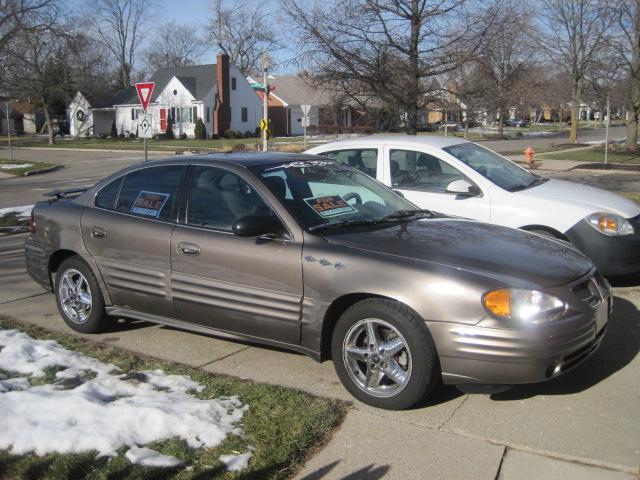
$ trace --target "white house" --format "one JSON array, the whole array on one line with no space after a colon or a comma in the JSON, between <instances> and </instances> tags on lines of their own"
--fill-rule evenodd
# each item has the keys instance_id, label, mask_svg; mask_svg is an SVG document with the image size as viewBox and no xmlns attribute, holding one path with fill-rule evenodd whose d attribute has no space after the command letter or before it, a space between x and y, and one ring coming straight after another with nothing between
<instances>
[{"instance_id":1,"label":"white house","mask_svg":"<svg viewBox=\"0 0 640 480\"><path fill-rule=\"evenodd\" d=\"M160 69L152 76L151 81L155 82L155 88L146 114L150 116L154 134L165 134L169 118L175 137L185 134L189 137L194 137L195 122L198 118L202 118L208 135L212 134L223 135L225 131L231 129L242 133L255 131L261 117L261 104L247 81L236 66L230 64L228 55L218 55L216 64L200 65ZM71 134L92 135L109 134L113 120L119 135L137 135L138 123L142 109L134 86L118 93L111 106L104 108L95 108L79 93L69 107L68 111ZM78 115L78 110L86 113Z\"/></svg>"}]
</instances>

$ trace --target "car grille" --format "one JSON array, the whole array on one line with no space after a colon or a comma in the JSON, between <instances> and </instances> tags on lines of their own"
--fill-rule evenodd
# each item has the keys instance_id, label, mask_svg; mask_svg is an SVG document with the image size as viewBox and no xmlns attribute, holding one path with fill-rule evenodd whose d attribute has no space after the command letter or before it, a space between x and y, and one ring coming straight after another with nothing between
<instances>
[{"instance_id":1,"label":"car grille","mask_svg":"<svg viewBox=\"0 0 640 480\"><path fill-rule=\"evenodd\" d=\"M607 326L601 329L593 340L579 349L563 357L563 372L568 370L579 364L591 354L600 344L604 336Z\"/></svg>"},{"instance_id":2,"label":"car grille","mask_svg":"<svg viewBox=\"0 0 640 480\"><path fill-rule=\"evenodd\" d=\"M603 300L608 294L608 288L605 280L599 272L595 272L597 273L576 285L572 288L572 292L584 303L594 309L598 307Z\"/></svg>"},{"instance_id":3,"label":"car grille","mask_svg":"<svg viewBox=\"0 0 640 480\"><path fill-rule=\"evenodd\" d=\"M629 267L640 267L640 257L635 257L637 258L631 258L613 259L611 263L612 263L614 267L624 268Z\"/></svg>"}]
</instances>

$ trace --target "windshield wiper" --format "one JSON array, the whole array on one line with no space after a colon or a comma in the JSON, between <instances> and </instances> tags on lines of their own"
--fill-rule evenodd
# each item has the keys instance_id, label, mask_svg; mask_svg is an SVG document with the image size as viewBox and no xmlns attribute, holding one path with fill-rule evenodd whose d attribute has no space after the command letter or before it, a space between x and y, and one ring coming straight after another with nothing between
<instances>
[{"instance_id":1,"label":"windshield wiper","mask_svg":"<svg viewBox=\"0 0 640 480\"><path fill-rule=\"evenodd\" d=\"M349 227L354 226L367 226L399 220L418 215L432 216L435 214L429 210L417 209L402 209L377 219L345 220L323 224L315 225L308 228L308 232L312 232L324 229Z\"/></svg>"},{"instance_id":2,"label":"windshield wiper","mask_svg":"<svg viewBox=\"0 0 640 480\"><path fill-rule=\"evenodd\" d=\"M524 190L538 185L544 183L549 180L548 178L544 177L539 177L534 180L528 184L524 185L517 185L512 187L507 191L511 192L514 192Z\"/></svg>"},{"instance_id":3,"label":"windshield wiper","mask_svg":"<svg viewBox=\"0 0 640 480\"><path fill-rule=\"evenodd\" d=\"M313 232L324 229L335 228L339 228L352 226L373 225L380 223L380 220L374 219L367 219L365 220L345 220L323 224L314 225L308 228L308 232Z\"/></svg>"},{"instance_id":4,"label":"windshield wiper","mask_svg":"<svg viewBox=\"0 0 640 480\"><path fill-rule=\"evenodd\" d=\"M379 219L379 221L392 221L414 216L419 215L424 215L429 217L434 216L434 212L424 209L403 209L384 216Z\"/></svg>"}]
</instances>

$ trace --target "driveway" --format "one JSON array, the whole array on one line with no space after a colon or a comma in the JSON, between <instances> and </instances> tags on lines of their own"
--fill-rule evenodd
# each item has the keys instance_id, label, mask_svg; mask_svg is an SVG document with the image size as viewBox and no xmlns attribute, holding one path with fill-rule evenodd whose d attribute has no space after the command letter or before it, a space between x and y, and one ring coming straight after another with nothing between
<instances>
[{"instance_id":1,"label":"driveway","mask_svg":"<svg viewBox=\"0 0 640 480\"><path fill-rule=\"evenodd\" d=\"M309 459L297 478L306 480L327 479L539 479L636 479L640 461L640 368L640 286L615 288L614 314L601 347L592 358L565 376L543 384L519 386L502 393L464 393L453 387L440 387L426 402L409 411L395 412L378 410L356 402L342 426L322 449ZM218 339L140 322L121 321L113 330L90 338L145 354L202 368L207 371L302 389L315 394L352 400L335 375L331 361L320 364L299 354ZM24 235L0 237L0 313L54 330L70 333L57 311L53 297L29 279L24 269L22 246ZM0 180L0 206L32 203L43 192L34 188L50 188L55 182L84 184L136 160L130 154L112 154L108 162L99 154L69 159L69 168L47 177ZM73 172L84 172L86 180L73 178Z\"/></svg>"}]
</instances>

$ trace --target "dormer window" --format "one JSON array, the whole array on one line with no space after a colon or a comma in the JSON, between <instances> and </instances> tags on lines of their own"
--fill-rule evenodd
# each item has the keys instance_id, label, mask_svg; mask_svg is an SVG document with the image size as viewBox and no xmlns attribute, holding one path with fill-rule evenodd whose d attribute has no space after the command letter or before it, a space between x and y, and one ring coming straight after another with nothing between
<instances>
[{"instance_id":1,"label":"dormer window","mask_svg":"<svg viewBox=\"0 0 640 480\"><path fill-rule=\"evenodd\" d=\"M232 77L231 80L231 88L232 90L236 90L236 77Z\"/></svg>"}]
</instances>

